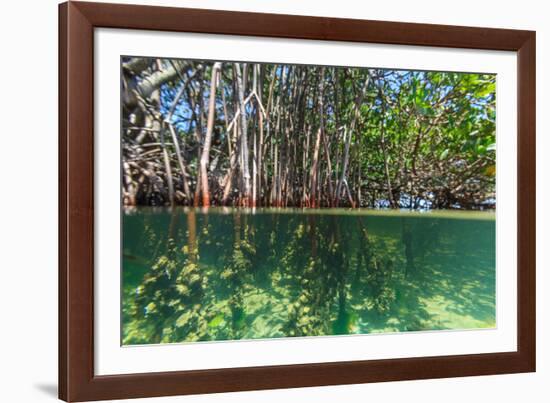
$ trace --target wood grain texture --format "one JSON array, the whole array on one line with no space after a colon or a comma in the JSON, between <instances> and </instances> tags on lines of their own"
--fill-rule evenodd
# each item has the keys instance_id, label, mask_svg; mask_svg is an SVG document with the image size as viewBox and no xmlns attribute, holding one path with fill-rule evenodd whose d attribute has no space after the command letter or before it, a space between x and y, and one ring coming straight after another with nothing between
<instances>
[{"instance_id":1,"label":"wood grain texture","mask_svg":"<svg viewBox=\"0 0 550 403\"><path fill-rule=\"evenodd\" d=\"M518 50L518 167L517 222L518 230L518 350L529 363L534 372L536 359L536 264L536 130L536 38L534 31Z\"/></svg>"},{"instance_id":2,"label":"wood grain texture","mask_svg":"<svg viewBox=\"0 0 550 403\"><path fill-rule=\"evenodd\" d=\"M67 68L67 7L64 5L59 8L59 26L58 81L59 85L58 96L58 126L59 130L58 141L58 169L59 173L58 184L58 257L58 288L59 292L58 305L59 312L58 319L58 390L60 399L67 400L67 352L68 348L67 341L68 317L66 309L68 303L66 290L67 286L67 221L66 217L67 207L66 199L67 195L66 177L67 169L66 161L67 153Z\"/></svg>"},{"instance_id":3,"label":"wood grain texture","mask_svg":"<svg viewBox=\"0 0 550 403\"><path fill-rule=\"evenodd\" d=\"M527 31L296 16L143 6L67 2L59 6L59 398L68 401L79 401L297 387L526 372L535 371L535 92L535 32ZM94 249L93 76L93 31L95 27L104 27L305 39L514 51L518 54L518 352L501 353L259 367L105 376L94 376L93 304Z\"/></svg>"},{"instance_id":4,"label":"wood grain texture","mask_svg":"<svg viewBox=\"0 0 550 403\"><path fill-rule=\"evenodd\" d=\"M104 4L99 7L94 3L78 2L77 7L90 18L95 26L166 31L225 34L251 36L340 41L429 46L501 50L518 50L529 36L528 31L425 24L317 17L196 9L108 4Z\"/></svg>"},{"instance_id":5,"label":"wood grain texture","mask_svg":"<svg viewBox=\"0 0 550 403\"><path fill-rule=\"evenodd\" d=\"M64 107L61 113L65 121L60 126L59 174L60 190L59 235L60 251L60 297L59 306L60 340L63 344L59 349L60 359L60 396L70 401L75 401L80 396L84 396L93 376L93 218L93 186L94 180L93 157L93 32L91 22L71 3L60 5L61 15L60 22L64 24L61 30L65 35L60 44L64 48L60 50L60 65L64 70L64 77L60 77L60 100Z\"/></svg>"}]
</instances>

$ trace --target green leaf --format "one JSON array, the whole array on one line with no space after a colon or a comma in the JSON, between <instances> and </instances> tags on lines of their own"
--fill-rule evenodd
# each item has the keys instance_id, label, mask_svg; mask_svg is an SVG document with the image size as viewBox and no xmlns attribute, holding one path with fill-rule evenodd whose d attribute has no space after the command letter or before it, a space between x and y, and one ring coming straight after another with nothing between
<instances>
[{"instance_id":1,"label":"green leaf","mask_svg":"<svg viewBox=\"0 0 550 403\"><path fill-rule=\"evenodd\" d=\"M213 318L208 324L209 327L212 328L216 327L224 322L224 316L223 314L219 314Z\"/></svg>"},{"instance_id":2,"label":"green leaf","mask_svg":"<svg viewBox=\"0 0 550 403\"><path fill-rule=\"evenodd\" d=\"M190 320L192 313L189 311L184 313L177 319L176 323L176 327L183 327Z\"/></svg>"}]
</instances>

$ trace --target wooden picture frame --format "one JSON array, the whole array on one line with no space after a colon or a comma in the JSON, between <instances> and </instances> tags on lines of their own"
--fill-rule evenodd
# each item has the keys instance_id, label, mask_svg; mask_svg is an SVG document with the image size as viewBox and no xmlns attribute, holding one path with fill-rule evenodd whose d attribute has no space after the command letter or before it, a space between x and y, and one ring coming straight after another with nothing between
<instances>
[{"instance_id":1,"label":"wooden picture frame","mask_svg":"<svg viewBox=\"0 0 550 403\"><path fill-rule=\"evenodd\" d=\"M207 393L419 379L529 372L535 372L535 32L527 31L343 19L176 8L70 2L59 5L59 398L68 401L77 401ZM516 352L324 363L104 376L94 375L94 107L94 29L99 27L302 39L510 51L517 52L518 64L517 141L518 159L517 225L518 252L517 281L518 289L517 334L518 348Z\"/></svg>"}]
</instances>

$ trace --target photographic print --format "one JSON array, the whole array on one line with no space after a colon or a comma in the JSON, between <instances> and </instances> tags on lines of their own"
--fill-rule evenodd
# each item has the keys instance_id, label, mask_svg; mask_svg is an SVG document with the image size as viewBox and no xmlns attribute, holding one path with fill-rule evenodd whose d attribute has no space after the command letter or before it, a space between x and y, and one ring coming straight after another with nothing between
<instances>
[{"instance_id":1,"label":"photographic print","mask_svg":"<svg viewBox=\"0 0 550 403\"><path fill-rule=\"evenodd\" d=\"M121 57L121 83L122 345L133 345L404 332L496 328L496 230L495 225L496 129L496 74L453 72L180 59Z\"/></svg>"}]
</instances>

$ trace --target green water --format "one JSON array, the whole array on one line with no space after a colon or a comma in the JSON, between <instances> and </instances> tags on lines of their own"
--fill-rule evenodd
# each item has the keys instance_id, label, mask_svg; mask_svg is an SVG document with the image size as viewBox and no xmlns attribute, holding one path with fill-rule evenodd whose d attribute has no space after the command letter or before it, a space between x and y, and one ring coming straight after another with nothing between
<instances>
[{"instance_id":1,"label":"green water","mask_svg":"<svg viewBox=\"0 0 550 403\"><path fill-rule=\"evenodd\" d=\"M122 341L124 345L139 344L311 336L451 329L495 328L495 216L489 212L455 212L447 211L420 213L362 210L274 210L210 209L206 211L187 209L156 209L143 207L125 210L123 217L123 262Z\"/></svg>"}]
</instances>

